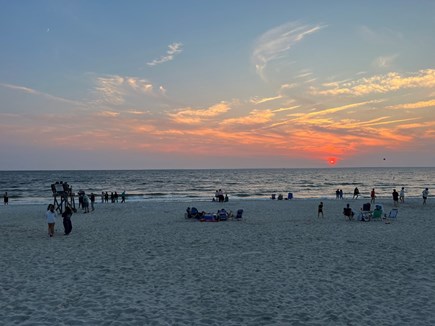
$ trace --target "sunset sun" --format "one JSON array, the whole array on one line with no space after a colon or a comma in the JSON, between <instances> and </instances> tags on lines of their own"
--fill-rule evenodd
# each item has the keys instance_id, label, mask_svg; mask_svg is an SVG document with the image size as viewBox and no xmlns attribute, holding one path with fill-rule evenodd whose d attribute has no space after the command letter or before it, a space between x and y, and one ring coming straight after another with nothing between
<instances>
[{"instance_id":1,"label":"sunset sun","mask_svg":"<svg viewBox=\"0 0 435 326\"><path fill-rule=\"evenodd\" d=\"M332 166L336 164L337 163L337 159L335 157L331 157L327 159L329 165Z\"/></svg>"}]
</instances>

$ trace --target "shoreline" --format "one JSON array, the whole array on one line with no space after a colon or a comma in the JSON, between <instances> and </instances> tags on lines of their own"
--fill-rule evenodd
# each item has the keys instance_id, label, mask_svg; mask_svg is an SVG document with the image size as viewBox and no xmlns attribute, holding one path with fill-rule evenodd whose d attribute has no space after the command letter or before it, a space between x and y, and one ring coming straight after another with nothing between
<instances>
[{"instance_id":1,"label":"shoreline","mask_svg":"<svg viewBox=\"0 0 435 326\"><path fill-rule=\"evenodd\" d=\"M366 202L372 201L369 195L360 195L358 199L352 199L349 193L350 198L336 199L335 195L314 197L297 197L297 194L292 193L294 197L291 199L284 198L281 200L275 199L271 199L271 197L265 197L243 196L237 197L229 195L229 202L234 201L246 202L255 201L300 201L323 200L342 202L346 201L353 202L363 201ZM144 198L140 196L131 195L127 195L126 202L133 203L143 203L147 202L154 203L167 203L171 202L182 203L188 203L193 201L204 202L214 202L210 199L213 195L209 197L169 197L165 198L161 197L149 198ZM37 205L53 203L53 197L30 197L24 198L9 196L9 205ZM377 196L377 200L384 202L392 201L392 196L391 194L384 196ZM421 195L419 196L414 196L410 195L405 198L411 201L422 199ZM99 195L94 203L107 205L113 203L102 203ZM435 196L429 195L428 200L430 201ZM78 195L76 199L76 203L78 206ZM114 204L120 204L120 199L119 202Z\"/></svg>"}]
</instances>

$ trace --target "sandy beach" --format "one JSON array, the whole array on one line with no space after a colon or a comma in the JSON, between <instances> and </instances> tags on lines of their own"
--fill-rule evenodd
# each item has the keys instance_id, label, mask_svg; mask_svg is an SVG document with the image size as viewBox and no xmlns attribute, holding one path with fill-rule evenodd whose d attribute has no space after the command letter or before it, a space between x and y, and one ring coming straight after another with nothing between
<instances>
[{"instance_id":1,"label":"sandy beach","mask_svg":"<svg viewBox=\"0 0 435 326\"><path fill-rule=\"evenodd\" d=\"M0 324L5 325L435 325L435 237L434 204L431 197L425 207L420 199L411 199L400 205L398 218L387 224L382 221L360 222L343 220L342 209L348 202L356 212L367 200L324 200L324 218L317 218L318 200L265 200L218 202L128 202L124 204L97 204L95 211L88 214L78 212L72 216L73 230L69 236L64 236L61 218L57 220L55 237L48 237L44 216L47 205L11 205L0 207ZM201 210L214 212L223 207L230 210L244 209L243 221L207 223L184 219L186 206L194 206ZM392 200L384 200L383 204L387 214L393 205Z\"/></svg>"}]
</instances>

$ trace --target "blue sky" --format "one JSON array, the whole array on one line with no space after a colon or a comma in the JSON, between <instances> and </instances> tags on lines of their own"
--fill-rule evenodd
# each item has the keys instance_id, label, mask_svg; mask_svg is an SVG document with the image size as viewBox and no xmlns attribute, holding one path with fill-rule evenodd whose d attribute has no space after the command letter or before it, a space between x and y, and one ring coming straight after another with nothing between
<instances>
[{"instance_id":1,"label":"blue sky","mask_svg":"<svg viewBox=\"0 0 435 326\"><path fill-rule=\"evenodd\" d=\"M0 58L0 170L22 169L215 168L263 167L382 166L435 166L435 61L434 57L435 1L204 1L0 1L0 40L2 47Z\"/></svg>"}]
</instances>

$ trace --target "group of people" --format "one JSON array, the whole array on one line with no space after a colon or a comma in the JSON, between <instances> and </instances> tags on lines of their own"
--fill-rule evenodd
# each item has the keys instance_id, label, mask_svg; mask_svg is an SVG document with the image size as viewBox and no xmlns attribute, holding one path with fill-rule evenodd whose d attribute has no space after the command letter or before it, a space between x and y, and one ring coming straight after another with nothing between
<instances>
[{"instance_id":1,"label":"group of people","mask_svg":"<svg viewBox=\"0 0 435 326\"><path fill-rule=\"evenodd\" d=\"M400 203L404 203L405 201L405 187L402 187L400 191L399 192L395 189L394 188L392 194L394 206L398 206L400 201ZM370 193L371 203L374 204L377 197L377 193L373 187ZM425 188L422 193L423 200L423 204L426 204L427 199L429 195L429 191L428 188ZM352 199L358 199L361 193L360 192L358 188L359 187L355 187ZM336 192L336 199L343 199L343 192L341 189L337 189Z\"/></svg>"},{"instance_id":2,"label":"group of people","mask_svg":"<svg viewBox=\"0 0 435 326\"><path fill-rule=\"evenodd\" d=\"M393 189L392 195L393 199L393 204L396 208L400 203L405 203L405 187L402 187L399 193L396 189ZM347 204L343 211L344 216L348 218L349 220L353 219L355 214L349 204ZM426 188L422 191L423 205L426 205L427 199L429 195L429 190L430 189ZM318 217L324 217L324 211L323 209L324 205L321 201L318 206ZM370 195L371 199L371 203L366 205L375 204L376 194L375 188L372 188ZM353 199L357 199L360 194L359 189L356 187L354 191ZM337 188L336 194L336 198L342 199L342 192Z\"/></svg>"},{"instance_id":3,"label":"group of people","mask_svg":"<svg viewBox=\"0 0 435 326\"><path fill-rule=\"evenodd\" d=\"M57 217L57 214L55 210L55 206L53 204L49 204L45 215L48 226L48 235L53 238L55 229L54 229ZM65 208L64 212L62 214L64 230L64 235L68 235L71 233L72 229L72 224L71 219L73 212L72 208L68 205Z\"/></svg>"},{"instance_id":4,"label":"group of people","mask_svg":"<svg viewBox=\"0 0 435 326\"><path fill-rule=\"evenodd\" d=\"M218 189L220 190L216 190L215 195L212 200L214 201L223 202L228 202L229 199L227 194L222 191L222 189Z\"/></svg>"},{"instance_id":5,"label":"group of people","mask_svg":"<svg viewBox=\"0 0 435 326\"><path fill-rule=\"evenodd\" d=\"M185 215L185 219L196 219L202 222L211 222L226 221L231 218L238 220L242 219L243 209L238 209L235 216L232 211L228 211L223 208L218 210L217 213L209 213L204 211L200 211L195 207L187 207Z\"/></svg>"},{"instance_id":6,"label":"group of people","mask_svg":"<svg viewBox=\"0 0 435 326\"><path fill-rule=\"evenodd\" d=\"M118 191L112 192L110 194L106 191L107 192L102 191L101 196L101 203L108 203L109 201L109 197L111 203L119 202L119 194L116 192ZM121 194L121 203L125 203L126 198L126 194L124 190Z\"/></svg>"},{"instance_id":7,"label":"group of people","mask_svg":"<svg viewBox=\"0 0 435 326\"><path fill-rule=\"evenodd\" d=\"M89 197L85 192L81 190L78 193L79 208L83 208L81 209L85 212L83 213L89 213L89 207L91 207L91 210L94 211L95 197L94 193L91 193Z\"/></svg>"},{"instance_id":8,"label":"group of people","mask_svg":"<svg viewBox=\"0 0 435 326\"><path fill-rule=\"evenodd\" d=\"M393 201L394 206L398 206L400 201L400 203L404 203L405 201L405 192L406 192L404 187L402 187L399 193L396 189L393 189L392 195ZM428 188L425 188L422 192L423 203L425 206L426 202L426 201L429 195L429 191ZM374 192L374 189L371 191Z\"/></svg>"},{"instance_id":9,"label":"group of people","mask_svg":"<svg viewBox=\"0 0 435 326\"><path fill-rule=\"evenodd\" d=\"M337 189L336 192L336 199L343 199L343 190L341 189Z\"/></svg>"},{"instance_id":10,"label":"group of people","mask_svg":"<svg viewBox=\"0 0 435 326\"><path fill-rule=\"evenodd\" d=\"M79 208L82 208L83 212L87 213L94 210L94 206L96 198L95 194L93 192L88 196L82 189L77 193L78 195ZM48 236L53 237L54 233L54 229L57 217L57 215L54 204L49 204L46 211L45 216L47 222L48 228ZM69 235L72 230L72 225L71 218L73 214L76 210L71 208L69 204L64 208L65 209L61 216L62 216L64 229L64 235ZM109 196L107 192L102 192L102 203L108 202ZM118 196L116 192L114 194L113 191L111 197L113 202L118 202ZM121 195L121 203L125 203L125 196L126 198L125 191ZM6 206L8 203L7 192L4 195L4 202Z\"/></svg>"}]
</instances>

